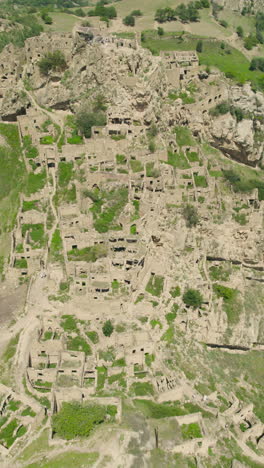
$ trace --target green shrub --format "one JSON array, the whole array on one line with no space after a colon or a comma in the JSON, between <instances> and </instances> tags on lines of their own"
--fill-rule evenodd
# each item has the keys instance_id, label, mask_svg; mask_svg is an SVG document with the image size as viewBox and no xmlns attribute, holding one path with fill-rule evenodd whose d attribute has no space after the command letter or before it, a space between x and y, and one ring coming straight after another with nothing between
<instances>
[{"instance_id":1,"label":"green shrub","mask_svg":"<svg viewBox=\"0 0 264 468\"><path fill-rule=\"evenodd\" d=\"M81 133L83 135L87 138L91 138L92 132L92 127L97 126L105 126L106 124L106 117L105 112L101 111L91 111L83 109L78 112L78 113L76 117L76 125L78 129Z\"/></svg>"},{"instance_id":2,"label":"green shrub","mask_svg":"<svg viewBox=\"0 0 264 468\"><path fill-rule=\"evenodd\" d=\"M242 226L247 224L248 220L245 213L237 213L232 215L233 219Z\"/></svg>"},{"instance_id":3,"label":"green shrub","mask_svg":"<svg viewBox=\"0 0 264 468\"><path fill-rule=\"evenodd\" d=\"M137 9L135 11L134 9L131 13L131 16L139 17L143 16L143 14L141 10Z\"/></svg>"},{"instance_id":4,"label":"green shrub","mask_svg":"<svg viewBox=\"0 0 264 468\"><path fill-rule=\"evenodd\" d=\"M259 70L263 72L264 72L264 58L258 57L256 57L251 60L250 69L251 70Z\"/></svg>"},{"instance_id":5,"label":"green shrub","mask_svg":"<svg viewBox=\"0 0 264 468\"><path fill-rule=\"evenodd\" d=\"M41 74L46 75L48 75L50 71L62 71L66 69L66 61L64 55L61 51L57 50L53 52L47 52L44 56L38 63L38 64Z\"/></svg>"},{"instance_id":6,"label":"green shrub","mask_svg":"<svg viewBox=\"0 0 264 468\"><path fill-rule=\"evenodd\" d=\"M186 222L187 227L191 228L196 226L199 222L198 210L197 209L195 206L188 204L183 208L183 216Z\"/></svg>"},{"instance_id":7,"label":"green shrub","mask_svg":"<svg viewBox=\"0 0 264 468\"><path fill-rule=\"evenodd\" d=\"M131 27L135 26L135 20L134 16L130 15L127 15L123 20L123 24L127 26L133 26Z\"/></svg>"},{"instance_id":8,"label":"green shrub","mask_svg":"<svg viewBox=\"0 0 264 468\"><path fill-rule=\"evenodd\" d=\"M105 336L110 337L112 334L114 330L114 328L111 321L109 320L107 320L104 324L102 328L102 330Z\"/></svg>"},{"instance_id":9,"label":"green shrub","mask_svg":"<svg viewBox=\"0 0 264 468\"><path fill-rule=\"evenodd\" d=\"M222 297L224 302L223 304L223 308L227 315L228 322L231 326L239 322L240 313L242 305L239 299L239 291L225 286L220 284L213 284L213 290L218 297Z\"/></svg>"},{"instance_id":10,"label":"green shrub","mask_svg":"<svg viewBox=\"0 0 264 468\"><path fill-rule=\"evenodd\" d=\"M243 38L244 34L244 30L243 30L242 26L238 26L236 30L237 35L241 38Z\"/></svg>"},{"instance_id":11,"label":"green shrub","mask_svg":"<svg viewBox=\"0 0 264 468\"><path fill-rule=\"evenodd\" d=\"M209 113L214 116L224 115L225 114L229 112L230 112L230 105L228 101L223 101L215 106L214 108L210 109Z\"/></svg>"},{"instance_id":12,"label":"green shrub","mask_svg":"<svg viewBox=\"0 0 264 468\"><path fill-rule=\"evenodd\" d=\"M120 154L116 154L116 163L119 165L123 165L127 163L127 159L125 155Z\"/></svg>"},{"instance_id":13,"label":"green shrub","mask_svg":"<svg viewBox=\"0 0 264 468\"><path fill-rule=\"evenodd\" d=\"M228 24L226 20L220 20L219 23L222 27L227 28L228 26Z\"/></svg>"},{"instance_id":14,"label":"green shrub","mask_svg":"<svg viewBox=\"0 0 264 468\"><path fill-rule=\"evenodd\" d=\"M200 53L202 52L203 48L203 44L202 40L198 40L196 47L196 51Z\"/></svg>"},{"instance_id":15,"label":"green shrub","mask_svg":"<svg viewBox=\"0 0 264 468\"><path fill-rule=\"evenodd\" d=\"M202 306L203 300L202 294L197 290L193 289L190 289L186 290L183 296L183 300L186 305L195 308L199 308Z\"/></svg>"},{"instance_id":16,"label":"green shrub","mask_svg":"<svg viewBox=\"0 0 264 468\"><path fill-rule=\"evenodd\" d=\"M99 16L100 18L113 19L117 17L117 13L115 8L113 6L107 7L105 7L103 3L99 1L96 5L94 9L88 11L88 16Z\"/></svg>"}]
</instances>

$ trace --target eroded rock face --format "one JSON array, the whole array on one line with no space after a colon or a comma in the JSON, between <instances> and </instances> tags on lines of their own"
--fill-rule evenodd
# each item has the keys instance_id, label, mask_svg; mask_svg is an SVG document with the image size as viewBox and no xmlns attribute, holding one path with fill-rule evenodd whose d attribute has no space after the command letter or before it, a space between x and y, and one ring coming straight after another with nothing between
<instances>
[{"instance_id":1,"label":"eroded rock face","mask_svg":"<svg viewBox=\"0 0 264 468\"><path fill-rule=\"evenodd\" d=\"M243 112L244 116L243 120L239 122L230 114L225 114L214 119L210 124L209 129L212 139L212 144L220 150L234 159L245 164L256 166L263 158L264 147L261 135L264 134L264 127L261 121L261 117L264 112L264 97L262 93L252 91L250 84L247 84L242 87L236 86L231 87L229 93L229 101L232 106L239 109Z\"/></svg>"},{"instance_id":2,"label":"eroded rock face","mask_svg":"<svg viewBox=\"0 0 264 468\"><path fill-rule=\"evenodd\" d=\"M16 121L18 115L22 115L26 114L26 109L30 107L31 103L27 95L23 92L14 89L13 91L10 90L6 93L4 95L1 106L1 116L3 121Z\"/></svg>"},{"instance_id":3,"label":"eroded rock face","mask_svg":"<svg viewBox=\"0 0 264 468\"><path fill-rule=\"evenodd\" d=\"M262 156L262 147L255 148L253 120L248 119L244 119L240 122L237 122L235 118L230 114L224 115L214 120L211 127L212 144L217 148L234 159L245 164L255 166Z\"/></svg>"},{"instance_id":4,"label":"eroded rock face","mask_svg":"<svg viewBox=\"0 0 264 468\"><path fill-rule=\"evenodd\" d=\"M263 0L235 0L231 2L229 1L231 0L215 0L218 5L223 7L230 8L235 11L242 11L244 7L252 7L253 5L253 10L256 11L263 11L264 5L264 4Z\"/></svg>"}]
</instances>

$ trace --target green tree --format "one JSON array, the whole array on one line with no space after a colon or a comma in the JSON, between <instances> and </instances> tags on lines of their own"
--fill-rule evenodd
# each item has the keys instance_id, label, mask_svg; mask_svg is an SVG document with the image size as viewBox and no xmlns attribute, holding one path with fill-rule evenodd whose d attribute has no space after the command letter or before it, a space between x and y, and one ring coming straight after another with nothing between
<instances>
[{"instance_id":1,"label":"green tree","mask_svg":"<svg viewBox=\"0 0 264 468\"><path fill-rule=\"evenodd\" d=\"M138 10L134 10L131 12L131 16L139 17L143 16L143 12L142 14L141 10L137 9Z\"/></svg>"},{"instance_id":2,"label":"green tree","mask_svg":"<svg viewBox=\"0 0 264 468\"><path fill-rule=\"evenodd\" d=\"M104 324L102 328L102 330L105 336L110 337L112 334L114 330L114 326L113 326L111 321L109 320L107 320Z\"/></svg>"},{"instance_id":3,"label":"green tree","mask_svg":"<svg viewBox=\"0 0 264 468\"><path fill-rule=\"evenodd\" d=\"M64 55L60 50L55 50L57 51L46 53L42 59L38 62L38 64L41 74L46 75L48 75L50 71L64 71L67 66L66 61Z\"/></svg>"},{"instance_id":4,"label":"green tree","mask_svg":"<svg viewBox=\"0 0 264 468\"><path fill-rule=\"evenodd\" d=\"M127 26L131 26L131 27L135 26L135 20L134 16L130 15L126 16L123 20L123 24Z\"/></svg>"},{"instance_id":5,"label":"green tree","mask_svg":"<svg viewBox=\"0 0 264 468\"><path fill-rule=\"evenodd\" d=\"M186 305L195 308L200 308L203 302L203 298L201 294L198 290L193 289L190 289L186 290L183 296L183 300Z\"/></svg>"},{"instance_id":6,"label":"green tree","mask_svg":"<svg viewBox=\"0 0 264 468\"><path fill-rule=\"evenodd\" d=\"M188 228L189 227L193 227L197 225L199 221L199 218L197 209L195 206L188 204L184 207L183 211L183 215L185 219Z\"/></svg>"},{"instance_id":7,"label":"green tree","mask_svg":"<svg viewBox=\"0 0 264 468\"><path fill-rule=\"evenodd\" d=\"M105 113L101 111L97 112L96 112L83 109L78 112L78 113L76 117L76 125L78 129L81 133L83 135L87 138L91 138L91 131L93 126L105 126L106 124L106 118Z\"/></svg>"},{"instance_id":8,"label":"green tree","mask_svg":"<svg viewBox=\"0 0 264 468\"><path fill-rule=\"evenodd\" d=\"M157 32L159 36L163 36L164 34L164 29L162 27L158 27Z\"/></svg>"},{"instance_id":9,"label":"green tree","mask_svg":"<svg viewBox=\"0 0 264 468\"><path fill-rule=\"evenodd\" d=\"M236 30L237 35L241 38L243 38L244 34L244 30L243 30L242 26L238 26Z\"/></svg>"},{"instance_id":10,"label":"green tree","mask_svg":"<svg viewBox=\"0 0 264 468\"><path fill-rule=\"evenodd\" d=\"M200 53L202 52L203 48L203 44L202 40L198 40L196 47L196 51Z\"/></svg>"}]
</instances>

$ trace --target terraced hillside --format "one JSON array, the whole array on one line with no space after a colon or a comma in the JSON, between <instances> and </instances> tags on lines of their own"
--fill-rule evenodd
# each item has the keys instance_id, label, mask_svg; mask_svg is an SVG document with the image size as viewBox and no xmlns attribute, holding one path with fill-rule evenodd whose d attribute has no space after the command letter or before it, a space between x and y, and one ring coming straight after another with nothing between
<instances>
[{"instance_id":1,"label":"terraced hillside","mask_svg":"<svg viewBox=\"0 0 264 468\"><path fill-rule=\"evenodd\" d=\"M264 323L263 312L263 207L264 103L262 70L250 67L251 59L228 40L208 40L192 31L158 33L156 29L139 34L112 34L113 23L107 32L79 23L71 33L46 33L27 39L22 50L9 45L1 52L0 99L1 118L0 127L0 277L1 362L0 399L0 464L4 467L30 468L83 467L260 467L264 465L263 376ZM115 5L118 11L126 7L123 0Z\"/></svg>"}]
</instances>

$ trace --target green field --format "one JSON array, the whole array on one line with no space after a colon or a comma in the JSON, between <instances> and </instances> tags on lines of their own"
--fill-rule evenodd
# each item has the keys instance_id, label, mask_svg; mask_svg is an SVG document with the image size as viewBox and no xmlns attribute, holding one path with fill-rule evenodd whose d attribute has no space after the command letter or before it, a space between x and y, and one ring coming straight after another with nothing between
<instances>
[{"instance_id":1,"label":"green field","mask_svg":"<svg viewBox=\"0 0 264 468\"><path fill-rule=\"evenodd\" d=\"M221 48L221 42L215 39L208 39L201 36L196 36L188 34L182 34L178 32L165 34L161 39L155 31L147 31L145 34L145 41L142 43L143 47L150 49L157 56L161 51L186 50L195 50L199 39L202 39L203 43L203 51L199 54L200 64L203 65L217 68L235 81L242 84L248 81L252 83L254 87L264 88L264 84L263 73L259 71L253 71L249 70L250 61L240 51L226 44L224 49Z\"/></svg>"},{"instance_id":2,"label":"green field","mask_svg":"<svg viewBox=\"0 0 264 468\"><path fill-rule=\"evenodd\" d=\"M22 159L18 130L17 125L0 123L0 135L2 138L2 143L0 147L0 215L1 223L0 234L11 230L15 221L17 211L19 202L19 193L22 189L24 185L26 177L26 172L24 163Z\"/></svg>"},{"instance_id":3,"label":"green field","mask_svg":"<svg viewBox=\"0 0 264 468\"><path fill-rule=\"evenodd\" d=\"M65 13L59 12L52 12L54 13L50 13L51 19L52 17L53 23L50 25L45 25L44 30L48 32L53 32L64 33L71 32L73 28L76 23L83 19L76 16Z\"/></svg>"}]
</instances>

